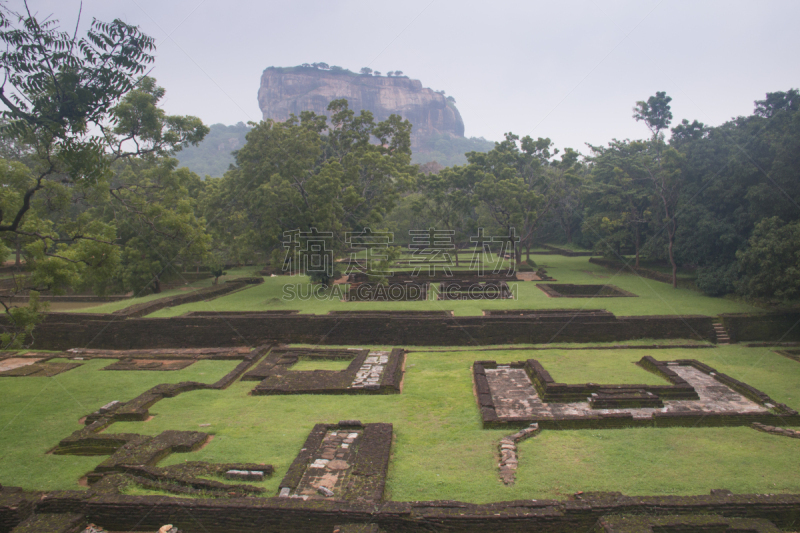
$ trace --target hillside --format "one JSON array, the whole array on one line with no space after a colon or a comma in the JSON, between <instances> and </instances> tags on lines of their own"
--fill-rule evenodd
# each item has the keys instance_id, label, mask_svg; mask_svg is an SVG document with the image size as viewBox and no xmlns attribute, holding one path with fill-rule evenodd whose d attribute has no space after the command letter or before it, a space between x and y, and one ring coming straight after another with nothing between
<instances>
[{"instance_id":1,"label":"hillside","mask_svg":"<svg viewBox=\"0 0 800 533\"><path fill-rule=\"evenodd\" d=\"M309 110L327 116L327 107L331 100L346 98L351 109L358 113L363 109L371 111L377 121L384 120L391 114L398 114L412 123L412 162L422 164L435 160L443 166L467 164L465 153L472 151L486 152L494 148L494 142L479 138L464 138L464 124L453 98L424 87L420 81L403 76L381 76L358 74L338 67L325 70L309 66L287 67L269 67L263 73L258 98L264 119L285 120L292 114L298 115L303 111ZM210 132L199 146L186 148L176 155L181 165L187 167L201 176L221 177L234 161L232 153L243 146L249 127L241 122L232 126L215 124L210 127Z\"/></svg>"},{"instance_id":2,"label":"hillside","mask_svg":"<svg viewBox=\"0 0 800 533\"><path fill-rule=\"evenodd\" d=\"M251 128L240 121L238 124L230 126L215 124L210 126L210 132L198 146L191 146L180 151L175 156L180 162L180 166L185 166L202 177L208 176L215 177L221 177L231 164L235 162L232 152L244 146L246 134Z\"/></svg>"}]
</instances>

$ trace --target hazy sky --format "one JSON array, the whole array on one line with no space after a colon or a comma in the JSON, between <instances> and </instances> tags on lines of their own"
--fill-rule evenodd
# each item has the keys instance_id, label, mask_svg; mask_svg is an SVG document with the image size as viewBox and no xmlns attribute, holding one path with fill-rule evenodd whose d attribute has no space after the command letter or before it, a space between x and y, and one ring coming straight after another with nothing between
<instances>
[{"instance_id":1,"label":"hazy sky","mask_svg":"<svg viewBox=\"0 0 800 533\"><path fill-rule=\"evenodd\" d=\"M267 66L292 66L307 62L324 62L357 71L365 65L380 71L400 70L431 88L454 96L465 123L466 134L499 141L505 131L551 138L559 148L570 146L586 154L585 143L603 144L614 138L643 138L649 131L631 118L634 103L662 90L673 98L674 125L684 118L717 125L735 116L751 114L754 101L769 92L800 87L800 30L800 1L615 1L571 2L431 0L394 2L317 0L284 2L191 0L83 0L82 34L93 16L103 21L118 18L138 26L157 40L157 57L152 74L168 92L164 105L169 113L196 115L208 124L261 120L257 97L261 73ZM79 0L29 0L29 7L40 15L54 14L65 28L75 26ZM7 2L12 9L22 9L22 0Z\"/></svg>"}]
</instances>

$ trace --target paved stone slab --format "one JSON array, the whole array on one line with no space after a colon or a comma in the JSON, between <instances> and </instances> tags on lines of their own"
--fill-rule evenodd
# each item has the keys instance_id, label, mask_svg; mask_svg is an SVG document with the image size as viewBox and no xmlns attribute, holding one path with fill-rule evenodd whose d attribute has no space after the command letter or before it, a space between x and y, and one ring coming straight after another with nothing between
<instances>
[{"instance_id":1,"label":"paved stone slab","mask_svg":"<svg viewBox=\"0 0 800 533\"><path fill-rule=\"evenodd\" d=\"M664 408L656 408L593 409L588 401L568 403L543 403L524 370L499 366L495 369L486 369L485 372L498 417L502 418L529 418L533 420L555 419L564 416L595 416L605 414L629 413L635 418L651 418L655 412L690 413L741 413L766 414L770 412L767 408L752 401L718 381L712 376L690 366L671 366L674 371L693 386L698 394L700 400L664 400Z\"/></svg>"}]
</instances>

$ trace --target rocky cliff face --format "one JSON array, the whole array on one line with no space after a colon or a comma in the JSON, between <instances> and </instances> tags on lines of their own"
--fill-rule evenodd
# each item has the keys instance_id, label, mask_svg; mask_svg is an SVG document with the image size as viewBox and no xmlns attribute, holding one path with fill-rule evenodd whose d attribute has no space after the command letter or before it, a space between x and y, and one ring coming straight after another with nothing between
<instances>
[{"instance_id":1,"label":"rocky cliff face","mask_svg":"<svg viewBox=\"0 0 800 533\"><path fill-rule=\"evenodd\" d=\"M458 110L441 95L428 88L423 88L421 82L404 77L382 77L358 75L348 71L329 71L303 67L283 68L269 67L263 72L258 97L264 120L270 119L281 121L288 119L290 114L299 115L303 110L328 115L327 106L332 100L346 98L351 109L358 113L363 109L371 111L377 121L385 120L391 114L398 114L412 123L412 148L419 145L423 138L438 134L448 134L458 137L464 136L464 125Z\"/></svg>"}]
</instances>

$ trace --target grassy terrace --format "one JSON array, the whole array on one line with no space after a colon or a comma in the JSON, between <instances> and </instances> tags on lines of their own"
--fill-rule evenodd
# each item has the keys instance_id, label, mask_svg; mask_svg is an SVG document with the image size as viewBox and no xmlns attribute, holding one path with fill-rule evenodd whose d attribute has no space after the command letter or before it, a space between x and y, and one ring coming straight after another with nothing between
<instances>
[{"instance_id":1,"label":"grassy terrace","mask_svg":"<svg viewBox=\"0 0 800 533\"><path fill-rule=\"evenodd\" d=\"M734 300L709 297L685 288L674 289L668 284L639 277L630 273L617 273L589 262L587 257L565 257L558 255L534 256L538 264L546 266L549 275L555 278L557 283L588 284L612 284L639 296L635 298L550 298L532 282L517 282L518 300L395 302L342 302L337 298L311 299L307 301L288 301L283 299L285 285L301 284L304 295L309 293L308 278L301 276L281 276L265 279L265 283L210 301L193 303L161 310L149 316L154 317L178 316L191 311L234 311L251 310L256 311L300 309L302 313L326 313L332 310L454 310L456 315L480 315L483 309L552 309L557 308L606 309L619 316L695 314L713 316L723 313L752 312L758 309ZM116 303L90 309L94 312L109 312Z\"/></svg>"},{"instance_id":2,"label":"grassy terrace","mask_svg":"<svg viewBox=\"0 0 800 533\"><path fill-rule=\"evenodd\" d=\"M451 351L412 351L408 356L403 394L382 396L248 396L255 382L238 382L225 391L193 391L157 403L150 411L155 417L147 422L115 423L109 431L156 435L165 430L199 430L213 433L214 439L200 451L169 456L162 465L188 460L265 462L275 464L276 475L261 484L271 496L315 423L350 419L394 423L395 435L386 496L396 500L448 499L477 502L523 499L561 498L580 490L609 490L632 494L706 494L712 488L727 488L736 493L765 493L800 492L800 440L773 436L747 428L695 428L547 431L521 445L517 484L508 488L497 479L497 442L511 431L482 429L472 390L470 364L479 358L505 362L537 357L559 382L656 383L661 379L632 364L646 354L660 359L695 358L756 387L795 408L800 407L800 364L767 349L733 345L713 349L543 350L506 350L484 351L453 347ZM235 362L201 361L179 372L101 371L111 360L95 360L53 378L0 378L0 478L3 484L41 490L81 489L77 480L107 457L47 456L46 451L79 427L79 418L112 400L128 400L159 383L192 380L212 382L234 367Z\"/></svg>"},{"instance_id":3,"label":"grassy terrace","mask_svg":"<svg viewBox=\"0 0 800 533\"><path fill-rule=\"evenodd\" d=\"M209 278L191 283L187 283L182 287L166 290L158 294L149 294L145 296L101 304L93 303L71 302L60 302L55 304L51 303L51 310L55 311L95 313L110 313L136 304L143 303L157 299L186 293L190 291L212 286L213 278ZM254 267L241 267L229 270L227 275L220 278L220 283L242 277L255 276Z\"/></svg>"}]
</instances>

